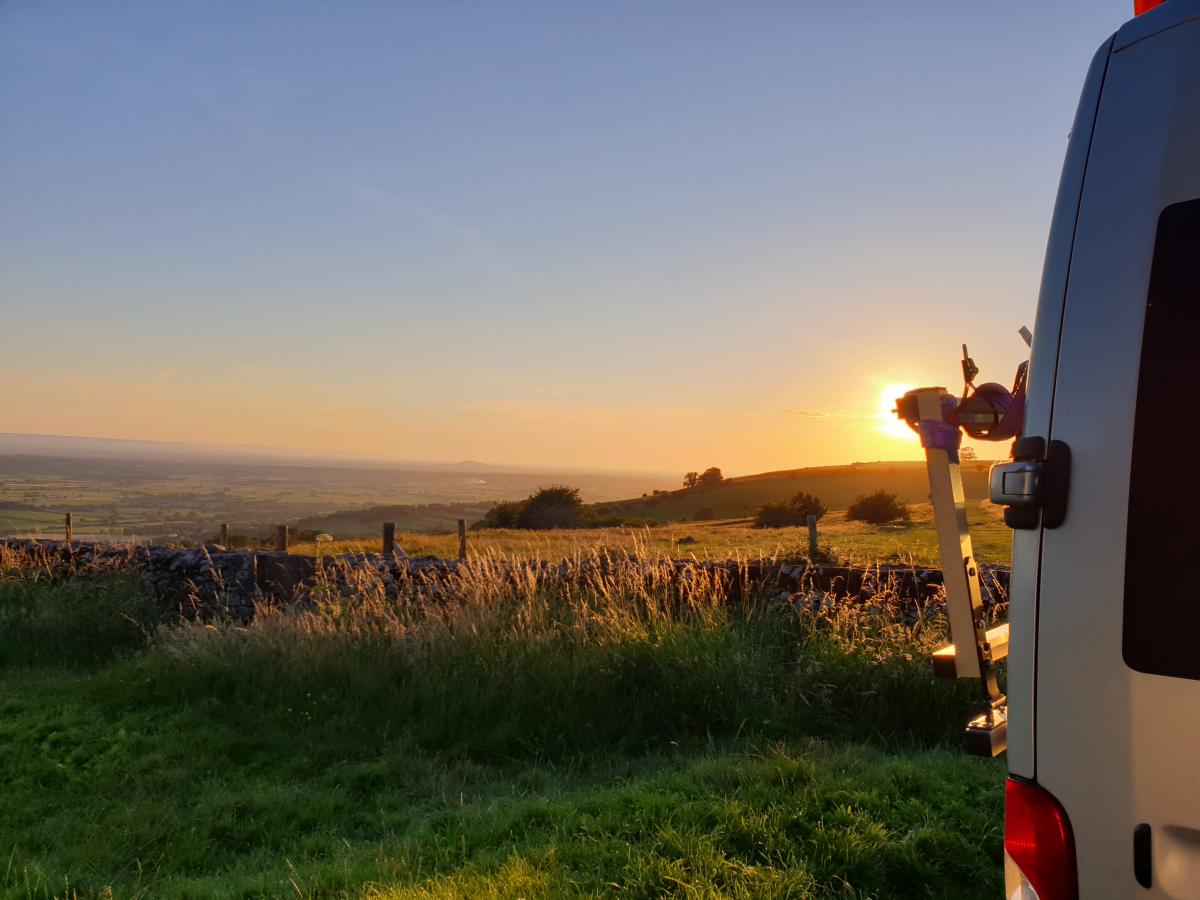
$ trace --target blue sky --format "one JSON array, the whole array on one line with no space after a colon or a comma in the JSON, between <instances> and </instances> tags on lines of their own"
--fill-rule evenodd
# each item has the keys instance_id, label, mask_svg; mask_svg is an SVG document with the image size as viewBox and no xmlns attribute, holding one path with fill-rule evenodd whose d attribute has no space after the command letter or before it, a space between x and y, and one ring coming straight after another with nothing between
<instances>
[{"instance_id":1,"label":"blue sky","mask_svg":"<svg viewBox=\"0 0 1200 900\"><path fill-rule=\"evenodd\" d=\"M994 3L175 3L9 3L0 6L0 379L0 430L292 446L395 456L660 469L716 464L737 471L916 455L916 442L886 435L875 418L887 384L956 383L958 343L969 342L987 377L1006 382L1023 351L1015 329L1032 321L1044 241L1068 130L1087 63L1099 43L1133 13L1128 2Z\"/></svg>"}]
</instances>

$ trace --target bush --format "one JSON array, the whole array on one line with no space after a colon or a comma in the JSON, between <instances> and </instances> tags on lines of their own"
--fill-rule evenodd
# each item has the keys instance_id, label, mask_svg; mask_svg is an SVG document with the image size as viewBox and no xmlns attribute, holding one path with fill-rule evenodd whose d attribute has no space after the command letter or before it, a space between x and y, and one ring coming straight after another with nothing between
<instances>
[{"instance_id":1,"label":"bush","mask_svg":"<svg viewBox=\"0 0 1200 900\"><path fill-rule=\"evenodd\" d=\"M583 505L578 488L557 486L541 489L522 501L506 501L496 504L485 516L480 524L481 528L514 528L534 530L543 530L580 527L585 524Z\"/></svg>"},{"instance_id":2,"label":"bush","mask_svg":"<svg viewBox=\"0 0 1200 900\"><path fill-rule=\"evenodd\" d=\"M541 530L579 527L581 523L583 504L578 488L559 486L541 489L524 501L518 516L518 527L536 530Z\"/></svg>"},{"instance_id":3,"label":"bush","mask_svg":"<svg viewBox=\"0 0 1200 900\"><path fill-rule=\"evenodd\" d=\"M693 516L693 521L713 521L716 517L715 511L710 507L702 507L695 512Z\"/></svg>"},{"instance_id":4,"label":"bush","mask_svg":"<svg viewBox=\"0 0 1200 900\"><path fill-rule=\"evenodd\" d=\"M910 515L907 507L896 495L881 489L871 494L861 495L847 509L847 518L874 524L881 524L895 521L910 522Z\"/></svg>"},{"instance_id":5,"label":"bush","mask_svg":"<svg viewBox=\"0 0 1200 900\"><path fill-rule=\"evenodd\" d=\"M493 506L485 515L482 521L477 524L479 528L518 528L518 518L523 501L502 501Z\"/></svg>"},{"instance_id":6,"label":"bush","mask_svg":"<svg viewBox=\"0 0 1200 900\"><path fill-rule=\"evenodd\" d=\"M782 527L806 524L808 515L815 515L819 520L827 510L822 501L814 495L802 491L785 501L765 503L758 508L755 515L755 527L763 528Z\"/></svg>"},{"instance_id":7,"label":"bush","mask_svg":"<svg viewBox=\"0 0 1200 900\"><path fill-rule=\"evenodd\" d=\"M808 515L815 515L818 520L825 514L826 508L822 501L813 494L801 491L796 494L787 502L803 516L806 522Z\"/></svg>"},{"instance_id":8,"label":"bush","mask_svg":"<svg viewBox=\"0 0 1200 900\"><path fill-rule=\"evenodd\" d=\"M768 528L783 527L796 524L795 519L795 513L789 506L786 501L766 502L758 507L755 514L754 526L758 528Z\"/></svg>"}]
</instances>

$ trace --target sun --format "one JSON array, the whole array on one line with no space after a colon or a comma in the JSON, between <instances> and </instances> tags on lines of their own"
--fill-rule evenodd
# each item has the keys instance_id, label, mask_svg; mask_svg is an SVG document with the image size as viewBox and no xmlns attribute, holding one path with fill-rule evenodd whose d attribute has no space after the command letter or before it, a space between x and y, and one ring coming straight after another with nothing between
<instances>
[{"instance_id":1,"label":"sun","mask_svg":"<svg viewBox=\"0 0 1200 900\"><path fill-rule=\"evenodd\" d=\"M877 415L879 422L877 429L879 433L891 438L912 441L916 441L916 436L906 423L895 415L894 410L897 399L901 397L908 391L912 389L912 385L900 384L888 384L881 392L879 399L879 411Z\"/></svg>"}]
</instances>

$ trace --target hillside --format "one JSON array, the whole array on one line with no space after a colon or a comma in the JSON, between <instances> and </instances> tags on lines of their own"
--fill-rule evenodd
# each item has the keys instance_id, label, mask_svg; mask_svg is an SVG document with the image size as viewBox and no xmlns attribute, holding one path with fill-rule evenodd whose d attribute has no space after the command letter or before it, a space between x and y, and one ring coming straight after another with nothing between
<instances>
[{"instance_id":1,"label":"hillside","mask_svg":"<svg viewBox=\"0 0 1200 900\"><path fill-rule=\"evenodd\" d=\"M325 515L305 518L295 523L297 530L315 530L328 533L340 538L379 538L383 522L394 521L401 532L432 533L454 530L460 518L472 523L482 518L494 503L484 501L473 503L374 506L364 509L339 511Z\"/></svg>"},{"instance_id":2,"label":"hillside","mask_svg":"<svg viewBox=\"0 0 1200 900\"><path fill-rule=\"evenodd\" d=\"M592 506L599 515L617 515L627 519L666 522L692 519L699 509L711 508L717 520L749 517L761 503L783 500L802 490L817 495L829 510L845 510L856 497L882 488L896 494L907 503L927 503L929 492L925 465L923 461L856 463L851 465L787 470L728 478L718 486L706 489L681 489L627 500L597 503ZM968 501L979 502L987 497L988 462L974 462L963 465L964 488Z\"/></svg>"},{"instance_id":3,"label":"hillside","mask_svg":"<svg viewBox=\"0 0 1200 900\"><path fill-rule=\"evenodd\" d=\"M749 518L762 503L786 499L801 490L817 495L831 511L845 510L857 496L883 488L896 494L908 504L928 503L928 487L925 463L904 461L784 470L729 478L716 487L704 489L679 489L630 499L592 503L588 507L599 516L616 515L631 523L662 523L692 520L699 509L712 508L716 520ZM459 517L471 524L481 519L493 503L482 501L473 503L375 506L307 517L294 522L295 528L325 531L339 538L375 538L385 521L395 521L400 532L425 533L453 530ZM965 493L971 506L987 498L988 462L967 463L963 469ZM521 494L514 492L511 499L519 499Z\"/></svg>"}]
</instances>

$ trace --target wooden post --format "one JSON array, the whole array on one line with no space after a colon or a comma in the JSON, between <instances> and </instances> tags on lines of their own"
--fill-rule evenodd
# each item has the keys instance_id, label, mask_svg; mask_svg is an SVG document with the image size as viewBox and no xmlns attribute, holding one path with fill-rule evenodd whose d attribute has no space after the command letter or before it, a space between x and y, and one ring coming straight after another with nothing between
<instances>
[{"instance_id":1,"label":"wooden post","mask_svg":"<svg viewBox=\"0 0 1200 900\"><path fill-rule=\"evenodd\" d=\"M287 525L279 525L276 529L276 551L287 552L289 545L289 531Z\"/></svg>"},{"instance_id":2,"label":"wooden post","mask_svg":"<svg viewBox=\"0 0 1200 900\"><path fill-rule=\"evenodd\" d=\"M65 515L65 540L68 544L72 542L73 538L73 532L72 513L68 512Z\"/></svg>"},{"instance_id":3,"label":"wooden post","mask_svg":"<svg viewBox=\"0 0 1200 900\"><path fill-rule=\"evenodd\" d=\"M467 548L466 525L465 519L460 518L457 523L458 527L459 559L465 561L467 557Z\"/></svg>"},{"instance_id":4,"label":"wooden post","mask_svg":"<svg viewBox=\"0 0 1200 900\"><path fill-rule=\"evenodd\" d=\"M818 541L817 518L815 514L807 514L808 540L808 551L810 559L815 560L818 554Z\"/></svg>"},{"instance_id":5,"label":"wooden post","mask_svg":"<svg viewBox=\"0 0 1200 900\"><path fill-rule=\"evenodd\" d=\"M229 527L228 523L222 523L220 526L219 541L220 545L228 549L229 545Z\"/></svg>"},{"instance_id":6,"label":"wooden post","mask_svg":"<svg viewBox=\"0 0 1200 900\"><path fill-rule=\"evenodd\" d=\"M984 615L977 567L967 523L965 496L958 454L930 446L925 451L934 519L946 597L946 614L955 651L956 676L978 678L984 674L979 651L986 643L986 619ZM942 398L947 392L941 388L925 388L912 392L916 397L919 416L922 421L943 422Z\"/></svg>"},{"instance_id":7,"label":"wooden post","mask_svg":"<svg viewBox=\"0 0 1200 900\"><path fill-rule=\"evenodd\" d=\"M385 556L395 555L395 535L396 527L395 522L383 522L382 543L382 551Z\"/></svg>"}]
</instances>

